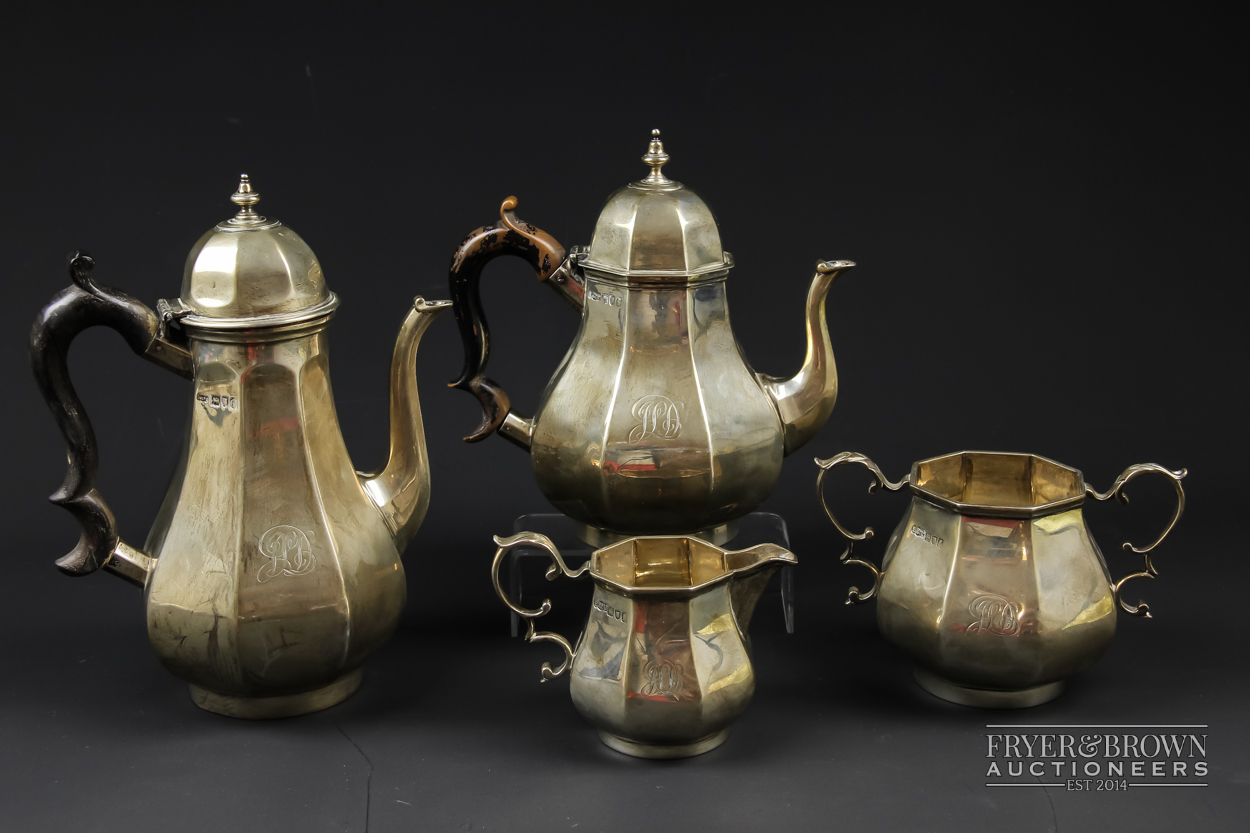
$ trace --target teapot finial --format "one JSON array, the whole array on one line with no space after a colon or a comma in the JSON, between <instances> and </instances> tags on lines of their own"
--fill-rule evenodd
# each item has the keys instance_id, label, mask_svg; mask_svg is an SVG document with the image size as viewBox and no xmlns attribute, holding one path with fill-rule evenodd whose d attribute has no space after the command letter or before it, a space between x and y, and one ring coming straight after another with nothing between
<instances>
[{"instance_id":1,"label":"teapot finial","mask_svg":"<svg viewBox=\"0 0 1250 833\"><path fill-rule=\"evenodd\" d=\"M651 167L651 173L641 181L645 183L660 185L672 182L661 171L662 166L669 161L670 157L664 150L659 129L652 129L652 136L647 153L642 157L642 161Z\"/></svg>"},{"instance_id":2,"label":"teapot finial","mask_svg":"<svg viewBox=\"0 0 1250 833\"><path fill-rule=\"evenodd\" d=\"M231 201L240 206L240 210L230 222L234 224L252 224L264 222L266 218L257 214L253 209L254 205L260 201L260 193L253 191L248 174L241 174L238 190L230 197Z\"/></svg>"}]
</instances>

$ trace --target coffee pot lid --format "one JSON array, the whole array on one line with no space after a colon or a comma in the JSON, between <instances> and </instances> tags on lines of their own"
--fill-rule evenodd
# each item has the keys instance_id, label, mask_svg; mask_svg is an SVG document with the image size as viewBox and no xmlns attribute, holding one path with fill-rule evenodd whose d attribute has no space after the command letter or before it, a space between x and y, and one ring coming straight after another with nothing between
<instances>
[{"instance_id":1,"label":"coffee pot lid","mask_svg":"<svg viewBox=\"0 0 1250 833\"><path fill-rule=\"evenodd\" d=\"M189 314L189 324L203 318L218 326L238 325L260 326L297 320L330 312L337 304L337 297L327 289L321 266L309 246L293 231L277 220L259 215L254 208L261 198L245 173L230 200L241 208L236 215L210 229L193 247L187 259L179 302L184 314Z\"/></svg>"},{"instance_id":2,"label":"coffee pot lid","mask_svg":"<svg viewBox=\"0 0 1250 833\"><path fill-rule=\"evenodd\" d=\"M733 264L732 256L723 250L716 220L710 208L694 191L664 176L661 169L671 158L662 145L659 129L653 131L648 151L641 159L652 169L649 175L620 189L610 196L597 221L586 258L581 262L584 268L644 281L689 277L713 278L727 271Z\"/></svg>"}]
</instances>

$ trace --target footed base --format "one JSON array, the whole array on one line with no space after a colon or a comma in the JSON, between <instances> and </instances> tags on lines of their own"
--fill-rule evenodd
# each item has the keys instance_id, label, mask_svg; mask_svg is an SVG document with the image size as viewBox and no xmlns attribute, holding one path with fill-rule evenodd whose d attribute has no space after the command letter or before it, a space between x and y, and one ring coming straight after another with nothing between
<instances>
[{"instance_id":1,"label":"footed base","mask_svg":"<svg viewBox=\"0 0 1250 833\"><path fill-rule=\"evenodd\" d=\"M1062 693L1065 683L1061 681L1026 689L1010 691L969 688L948 681L919 668L914 668L914 677L921 687L933 695L945 700L962 705L983 708L996 708L1005 709L1033 707L1051 701Z\"/></svg>"},{"instance_id":2,"label":"footed base","mask_svg":"<svg viewBox=\"0 0 1250 833\"><path fill-rule=\"evenodd\" d=\"M625 534L603 529L586 524L576 523L576 536L583 542L595 549L601 548L634 537L638 537L644 533ZM720 525L685 534L711 543L717 546L722 546L735 538L739 531L738 521L734 520Z\"/></svg>"},{"instance_id":3,"label":"footed base","mask_svg":"<svg viewBox=\"0 0 1250 833\"><path fill-rule=\"evenodd\" d=\"M253 698L220 694L194 685L190 685L192 701L202 709L227 716L245 719L272 719L296 716L326 709L343 701L358 689L362 681L363 669L359 668L327 686L313 691L289 695Z\"/></svg>"},{"instance_id":4,"label":"footed base","mask_svg":"<svg viewBox=\"0 0 1250 833\"><path fill-rule=\"evenodd\" d=\"M727 738L730 729L726 728L712 735L692 743L668 745L664 744L648 744L630 740L599 730L599 737L605 745L619 752L636 757L654 759L667 759L691 757L706 753L720 746Z\"/></svg>"}]
</instances>

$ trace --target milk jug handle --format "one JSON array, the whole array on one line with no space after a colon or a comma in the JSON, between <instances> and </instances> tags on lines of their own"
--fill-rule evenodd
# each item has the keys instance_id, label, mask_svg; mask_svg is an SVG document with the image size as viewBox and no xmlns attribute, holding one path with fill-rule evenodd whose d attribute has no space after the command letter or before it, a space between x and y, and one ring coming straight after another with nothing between
<instances>
[{"instance_id":1,"label":"milk jug handle","mask_svg":"<svg viewBox=\"0 0 1250 833\"><path fill-rule=\"evenodd\" d=\"M855 452L842 452L826 460L816 458L815 462L821 469L817 482L817 495L828 517L841 534L848 539L847 547L838 560L845 564L865 567L872 572L874 580L869 592L861 593L855 585L848 590L847 604L858 604L866 602L875 597L881 583L881 571L871 562L851 557L856 541L865 541L873 538L874 530L870 527L857 534L846 529L838 520L829 507L824 495L824 480L832 469L843 464L858 464L868 469L874 478L869 487L869 493L875 493L881 486L890 491L896 491L908 484L909 476L896 483L888 481L877 465L866 456Z\"/></svg>"},{"instance_id":2,"label":"milk jug handle","mask_svg":"<svg viewBox=\"0 0 1250 833\"><path fill-rule=\"evenodd\" d=\"M68 349L79 332L100 324L116 330L134 352L185 377L193 377L193 357L180 342L166 337L165 325L151 309L124 292L97 284L89 277L95 261L85 252L77 251L69 258L69 273L73 284L56 295L38 315L31 332L31 362L36 381L68 445L68 470L62 485L49 499L73 514L83 528L77 547L56 562L61 571L74 577L91 573L103 567L142 587L152 559L119 539L113 514L94 484L98 463L98 452L94 430L70 379L67 362Z\"/></svg>"},{"instance_id":3,"label":"milk jug handle","mask_svg":"<svg viewBox=\"0 0 1250 833\"><path fill-rule=\"evenodd\" d=\"M553 680L569 670L575 650L566 638L554 632L535 632L534 620L547 614L551 609L551 601L545 598L538 609L528 610L513 603L502 588L499 575L500 567L504 557L509 551L518 546L536 547L548 551L553 561L546 573L547 580L553 580L561 575L576 579L584 574L589 566L589 562L572 571L564 562L557 548L548 537L538 533L521 532L505 538L495 536L494 540L498 547L492 566L492 581L495 591L507 607L527 621L526 642L549 641L557 643L565 652L565 660L554 670L550 663L544 662L541 671L542 681Z\"/></svg>"},{"instance_id":4,"label":"milk jug handle","mask_svg":"<svg viewBox=\"0 0 1250 833\"><path fill-rule=\"evenodd\" d=\"M483 410L482 422L474 432L463 438L467 442L480 441L503 426L511 408L510 400L505 391L485 374L490 352L490 334L480 295L479 283L483 268L495 258L505 255L521 257L535 269L539 280L552 288L579 311L583 306L584 288L567 263L564 248L549 234L517 218L514 211L519 201L510 195L501 205L499 222L476 229L467 236L454 253L449 270L450 294L465 353L464 365L459 377L448 386L468 391L477 398ZM528 449L528 436L515 425L505 436Z\"/></svg>"},{"instance_id":5,"label":"milk jug handle","mask_svg":"<svg viewBox=\"0 0 1250 833\"><path fill-rule=\"evenodd\" d=\"M1151 618L1148 605L1143 602L1131 607L1122 598L1122 588L1127 581L1134 578L1155 578L1158 574L1153 565L1150 554L1168 535L1182 516L1185 505L1185 494L1180 480L1187 476L1187 469L1172 471L1156 464L1136 464L1125 470L1114 482L1111 489L1103 494L1086 485L1086 496L1102 502L1114 498L1125 505L1130 501L1123 490L1135 477L1145 473L1158 473L1170 479L1174 487L1177 503L1174 513L1161 535L1148 546L1139 548L1126 541L1121 545L1124 550L1143 555L1145 569L1125 576L1113 585L1113 592L1117 603L1129 614Z\"/></svg>"}]
</instances>

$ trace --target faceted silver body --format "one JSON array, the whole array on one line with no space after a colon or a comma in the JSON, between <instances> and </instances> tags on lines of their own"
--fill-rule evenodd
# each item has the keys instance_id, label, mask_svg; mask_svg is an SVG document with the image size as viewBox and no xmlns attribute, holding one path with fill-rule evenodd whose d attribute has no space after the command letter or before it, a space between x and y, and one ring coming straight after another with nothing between
<instances>
[{"instance_id":1,"label":"faceted silver body","mask_svg":"<svg viewBox=\"0 0 1250 833\"><path fill-rule=\"evenodd\" d=\"M889 483L868 458L849 452L819 463L824 474L843 462L867 466L877 479L873 486L897 490L907 486L914 495L909 509L889 540L880 570L845 553L843 561L870 568L878 580L867 594L852 587L849 603L878 598L878 622L882 635L915 663L918 682L936 696L968 705L1009 708L1037 705L1059 695L1066 679L1090 666L1105 653L1115 633L1117 601L1130 614L1149 615L1145 605L1127 606L1119 597L1125 579L1113 583L1102 554L1085 523L1082 506L1087 497L1102 500L1122 496L1122 486L1146 471L1164 474L1173 481L1178 499L1177 512L1160 538L1146 548L1124 547L1146 556L1146 571L1127 577L1154 576L1149 554L1178 520L1185 504L1180 482L1186 472L1172 472L1152 464L1130 467L1106 495L1087 488L1079 471L1033 454L965 452L918 462L900 484ZM830 511L834 524L854 542L872 537L871 528L860 534L847 533Z\"/></svg>"},{"instance_id":2,"label":"faceted silver body","mask_svg":"<svg viewBox=\"0 0 1250 833\"><path fill-rule=\"evenodd\" d=\"M534 421L531 450L538 485L557 509L594 527L672 533L716 526L749 512L766 498L780 472L784 450L784 430L778 413L742 354L731 329L723 279L679 288L637 288L588 277L582 324L566 358L547 387Z\"/></svg>"},{"instance_id":3,"label":"faceted silver body","mask_svg":"<svg viewBox=\"0 0 1250 833\"><path fill-rule=\"evenodd\" d=\"M185 459L144 549L156 560L147 588L147 617L151 644L162 663L173 673L215 694L254 698L285 695L325 686L357 669L391 634L406 599L404 573L393 536L354 472L340 432L330 387L324 331L280 341L237 343L194 341L195 373Z\"/></svg>"},{"instance_id":4,"label":"faceted silver body","mask_svg":"<svg viewBox=\"0 0 1250 833\"><path fill-rule=\"evenodd\" d=\"M89 276L94 260L80 252L71 262L72 285L45 307L32 330L32 368L70 447L67 480L52 499L73 513L84 529L78 546L57 565L73 576L105 569L144 589L150 642L163 665L190 683L193 701L207 710L244 718L284 717L325 708L349 696L361 682L361 665L393 632L407 593L400 556L423 520L429 501L429 469L415 375L415 357L423 333L449 302L414 301L398 332L390 367L390 453L384 468L369 474L354 471L341 435L329 379L326 329L338 304L313 253L291 229L252 210L260 198L245 175L232 199L242 210L201 238L188 258L181 296L152 310L125 293L95 284ZM66 355L75 335L99 323L116 328L137 353L191 380L189 424L178 469L143 550L121 541L111 512L94 485L98 454L90 423L70 381Z\"/></svg>"},{"instance_id":5,"label":"faceted silver body","mask_svg":"<svg viewBox=\"0 0 1250 833\"><path fill-rule=\"evenodd\" d=\"M603 743L626 754L652 758L686 757L709 751L725 741L730 724L745 710L755 691L755 678L747 632L754 608L771 575L783 565L796 563L795 555L771 543L729 552L697 538L681 536L651 536L631 538L595 551L586 565L570 571L549 538L536 533L523 532L501 540L492 571L496 592L511 609L529 621L526 641L552 641L564 648L566 659L557 670L544 663L543 679L553 679L569 671L571 696L578 711L598 729ZM546 549L554 561L548 575L576 577L589 573L596 586L586 626L575 647L557 633L536 632L533 621L550 611L549 600L533 611L515 606L501 589L498 573L503 556L516 545Z\"/></svg>"},{"instance_id":6,"label":"faceted silver body","mask_svg":"<svg viewBox=\"0 0 1250 833\"><path fill-rule=\"evenodd\" d=\"M584 525L583 539L593 544L631 535L692 533L719 543L733 536L734 522L764 501L780 475L782 460L817 433L832 413L839 389L824 305L834 279L856 264L849 261L819 261L807 289L804 323L808 349L801 370L785 379L753 372L733 335L726 298L726 280L735 261L723 248L715 216L698 194L661 173L669 158L655 132L644 159L652 173L612 193L599 216L589 245L567 251L548 234L515 216L516 197L504 199L498 223L471 231L454 254L449 275L452 299L466 353L465 367L453 385L474 395L483 407L483 422L465 439L474 443L496 432L530 453L538 486L557 509ZM485 374L491 343L478 287L484 265L503 254L525 258L540 279L581 312L581 326L565 358L550 381L532 418L517 413L504 389Z\"/></svg>"}]
</instances>

